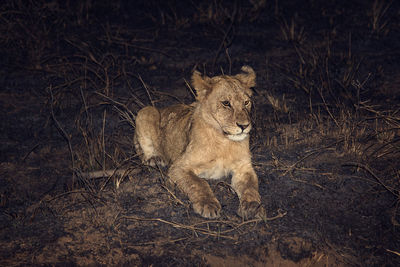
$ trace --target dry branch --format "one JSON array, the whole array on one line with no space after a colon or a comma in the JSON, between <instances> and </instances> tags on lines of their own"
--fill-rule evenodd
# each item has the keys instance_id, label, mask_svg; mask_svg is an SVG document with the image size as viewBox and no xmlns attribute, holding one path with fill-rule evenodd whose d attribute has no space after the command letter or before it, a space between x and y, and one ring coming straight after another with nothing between
<instances>
[{"instance_id":1,"label":"dry branch","mask_svg":"<svg viewBox=\"0 0 400 267\"><path fill-rule=\"evenodd\" d=\"M74 156L72 146L71 141L69 136L61 126L55 116L54 111L53 104L54 106L54 98L52 90L52 89L51 85L49 88L49 92L51 97L50 105L50 109L52 118L55 123L56 127L62 136L67 142L70 154L72 167L72 170L75 170ZM75 180L75 173L76 172L72 171L72 184L74 184Z\"/></svg>"},{"instance_id":2,"label":"dry branch","mask_svg":"<svg viewBox=\"0 0 400 267\"><path fill-rule=\"evenodd\" d=\"M90 172L84 173L80 173L81 177L85 179L95 179L107 177L120 176L135 175L141 172L141 169L111 169L109 170L103 170Z\"/></svg>"},{"instance_id":3,"label":"dry branch","mask_svg":"<svg viewBox=\"0 0 400 267\"><path fill-rule=\"evenodd\" d=\"M237 223L231 221L217 220L213 220L203 221L191 225L187 225L175 222L168 221L160 218L144 218L136 216L130 215L132 216L122 216L118 219L123 219L141 221L146 221L161 222L161 223L173 226L175 228L190 230L196 233L199 233L220 238L224 238L233 240L237 241L239 237L235 236L226 235L232 232L238 230L244 226L254 223L257 223L261 221L270 221L278 219L284 217L286 214L286 212L278 211L278 215L270 218L265 218L264 220L258 219L254 219ZM209 229L209 225L214 223L226 225L231 227L231 229L220 231L214 231ZM207 225L207 228L202 228L198 225Z\"/></svg>"}]
</instances>

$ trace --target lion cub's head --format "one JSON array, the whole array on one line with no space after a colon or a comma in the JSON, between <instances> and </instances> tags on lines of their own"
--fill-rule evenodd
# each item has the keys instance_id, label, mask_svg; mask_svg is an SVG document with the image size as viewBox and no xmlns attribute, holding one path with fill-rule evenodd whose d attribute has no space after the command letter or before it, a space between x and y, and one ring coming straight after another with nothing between
<instances>
[{"instance_id":1,"label":"lion cub's head","mask_svg":"<svg viewBox=\"0 0 400 267\"><path fill-rule=\"evenodd\" d=\"M193 72L192 82L197 94L197 100L200 104L201 113L204 120L218 130L219 130L229 139L235 141L241 141L247 138L251 129L250 111L251 109L251 98L252 92L250 88L255 86L255 72L251 67L247 66L241 67L242 73L232 76L224 75L212 77L203 76L197 71Z\"/></svg>"}]
</instances>

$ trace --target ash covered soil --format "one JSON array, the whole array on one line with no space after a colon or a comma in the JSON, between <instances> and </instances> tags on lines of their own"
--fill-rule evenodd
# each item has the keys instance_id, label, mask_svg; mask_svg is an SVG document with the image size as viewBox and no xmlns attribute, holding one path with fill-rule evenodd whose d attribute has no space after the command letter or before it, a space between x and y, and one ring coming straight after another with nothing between
<instances>
[{"instance_id":1,"label":"ash covered soil","mask_svg":"<svg viewBox=\"0 0 400 267\"><path fill-rule=\"evenodd\" d=\"M26 1L8 0L0 5L0 74L0 152L0 266L50 265L64 266L400 266L400 217L399 213L400 167L398 160L400 153L400 9L396 1L237 1L205 1L201 2L155 1L82 1L78 3L59 1ZM238 73L242 65L250 65L256 71L257 79L253 100L251 146L254 166L259 178L260 193L269 218L265 221L255 220L243 221L236 213L238 198L229 186L230 178L210 183L222 206L221 218L207 221L194 213L186 196L165 183L166 169L142 166L133 147L134 115L145 105L163 106L195 101L189 81L194 69L211 76ZM88 172L115 168L129 170L122 175L92 179L85 178Z\"/></svg>"}]
</instances>

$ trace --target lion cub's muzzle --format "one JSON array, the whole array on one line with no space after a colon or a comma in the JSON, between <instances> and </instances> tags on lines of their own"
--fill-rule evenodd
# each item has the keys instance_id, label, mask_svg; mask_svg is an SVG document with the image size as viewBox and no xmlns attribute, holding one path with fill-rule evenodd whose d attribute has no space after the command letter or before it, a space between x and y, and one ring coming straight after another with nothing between
<instances>
[{"instance_id":1,"label":"lion cub's muzzle","mask_svg":"<svg viewBox=\"0 0 400 267\"><path fill-rule=\"evenodd\" d=\"M224 133L228 138L229 139L233 141L241 141L248 137L251 129L251 124L249 123L242 123L244 124L238 123L237 122L235 127L226 127L228 128L224 129Z\"/></svg>"}]
</instances>

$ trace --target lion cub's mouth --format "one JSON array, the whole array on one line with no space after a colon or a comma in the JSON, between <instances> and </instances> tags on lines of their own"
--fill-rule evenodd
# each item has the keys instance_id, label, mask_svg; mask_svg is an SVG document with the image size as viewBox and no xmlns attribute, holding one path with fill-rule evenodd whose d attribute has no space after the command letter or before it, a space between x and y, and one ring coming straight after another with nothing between
<instances>
[{"instance_id":1,"label":"lion cub's mouth","mask_svg":"<svg viewBox=\"0 0 400 267\"><path fill-rule=\"evenodd\" d=\"M225 134L228 138L229 139L233 141L241 141L248 137L249 134L247 133L241 132L243 133L237 134L229 134L225 133Z\"/></svg>"}]
</instances>

